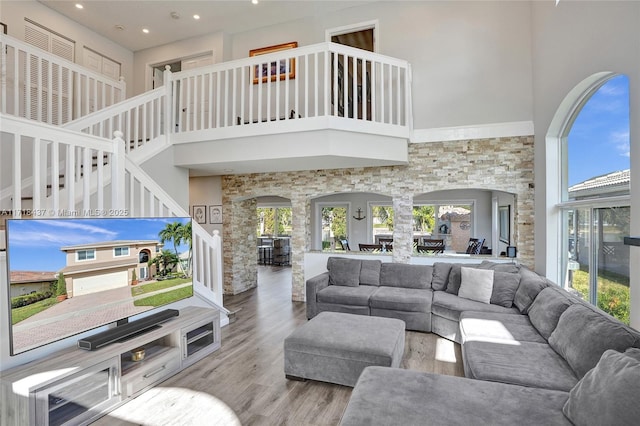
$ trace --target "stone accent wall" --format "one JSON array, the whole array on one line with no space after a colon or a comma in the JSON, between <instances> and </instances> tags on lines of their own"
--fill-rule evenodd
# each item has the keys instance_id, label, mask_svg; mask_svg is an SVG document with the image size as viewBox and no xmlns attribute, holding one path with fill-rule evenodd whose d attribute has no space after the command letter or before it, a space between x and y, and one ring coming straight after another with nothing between
<instances>
[{"instance_id":1,"label":"stone accent wall","mask_svg":"<svg viewBox=\"0 0 640 426\"><path fill-rule=\"evenodd\" d=\"M404 166L376 167L224 176L222 180L223 202L224 206L225 292L234 294L254 286L256 282L255 238L249 242L248 235L255 235L256 224L255 203L246 200L261 196L280 196L291 200L293 217L292 254L292 300L304 300L305 285L303 271L304 254L310 246L310 200L319 196L343 192L374 192L392 197L396 216L394 230L394 262L408 262L411 256L412 230L410 223L413 196L440 190L465 189L478 189L502 191L515 194L514 225L514 236L520 262L532 266L534 257L534 161L533 136L515 137L414 144L409 144L409 164Z\"/></svg>"},{"instance_id":2,"label":"stone accent wall","mask_svg":"<svg viewBox=\"0 0 640 426\"><path fill-rule=\"evenodd\" d=\"M224 294L236 294L257 286L257 264L256 231L258 223L256 211L257 203L255 198L236 200L224 203L223 212L224 229L223 246L224 276Z\"/></svg>"}]
</instances>

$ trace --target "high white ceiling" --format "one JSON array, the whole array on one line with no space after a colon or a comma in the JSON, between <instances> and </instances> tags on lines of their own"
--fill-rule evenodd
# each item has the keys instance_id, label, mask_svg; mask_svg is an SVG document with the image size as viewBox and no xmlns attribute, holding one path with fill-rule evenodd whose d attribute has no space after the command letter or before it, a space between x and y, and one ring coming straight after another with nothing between
<instances>
[{"instance_id":1,"label":"high white ceiling","mask_svg":"<svg viewBox=\"0 0 640 426\"><path fill-rule=\"evenodd\" d=\"M301 18L323 14L348 8L370 2L361 0L355 1L344 1L330 0L318 1L304 0L293 1L261 0L255 5L249 0L201 1L183 0L61 0L37 0L42 4L87 27L131 51L136 51L169 43L209 33L221 32L235 33L272 25ZM149 34L142 34L142 28L149 28ZM76 8L75 3L82 3L83 9ZM200 16L199 21L193 18L194 13ZM178 19L171 16L177 14ZM118 25L124 29L116 29Z\"/></svg>"}]
</instances>

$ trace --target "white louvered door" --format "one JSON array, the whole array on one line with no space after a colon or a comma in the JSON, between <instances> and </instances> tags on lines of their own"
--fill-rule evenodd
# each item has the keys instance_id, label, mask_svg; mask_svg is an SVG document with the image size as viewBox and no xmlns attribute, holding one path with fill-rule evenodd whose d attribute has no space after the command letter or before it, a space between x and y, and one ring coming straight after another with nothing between
<instances>
[{"instance_id":1,"label":"white louvered door","mask_svg":"<svg viewBox=\"0 0 640 426\"><path fill-rule=\"evenodd\" d=\"M20 109L25 112L24 116L36 120L59 125L65 123L71 119L70 93L72 86L72 76L68 69L63 69L59 64L52 64L47 60L26 54L29 58L20 58L20 66L29 66L25 71L23 80L20 82L23 95L21 101ZM25 25L25 42L58 56L73 62L75 54L75 43L72 41L26 20ZM25 96L30 93L30 97Z\"/></svg>"}]
</instances>

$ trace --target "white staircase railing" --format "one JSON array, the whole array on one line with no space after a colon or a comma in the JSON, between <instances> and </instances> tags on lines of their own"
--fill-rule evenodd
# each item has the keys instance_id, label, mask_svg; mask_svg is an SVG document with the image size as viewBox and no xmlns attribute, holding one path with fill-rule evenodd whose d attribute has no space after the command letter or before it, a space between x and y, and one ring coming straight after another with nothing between
<instances>
[{"instance_id":1,"label":"white staircase railing","mask_svg":"<svg viewBox=\"0 0 640 426\"><path fill-rule=\"evenodd\" d=\"M117 103L126 97L126 86L123 80L116 81L26 43L6 35L0 35L0 112L51 124L60 125Z\"/></svg>"},{"instance_id":2,"label":"white staircase railing","mask_svg":"<svg viewBox=\"0 0 640 426\"><path fill-rule=\"evenodd\" d=\"M81 217L120 216L151 217L190 216L187 212L178 204L138 166L125 155L125 144L120 133L112 140L102 138L20 118L0 114L2 173L3 178L0 189L0 210L11 211L12 217L18 218L24 215L35 217L55 217L66 216ZM223 312L228 313L222 306L222 258L220 235L210 235L197 223L193 222L193 255L194 263L193 284L208 290L207 301L215 303Z\"/></svg>"},{"instance_id":3,"label":"white staircase railing","mask_svg":"<svg viewBox=\"0 0 640 426\"><path fill-rule=\"evenodd\" d=\"M63 125L66 129L79 131L85 133L110 139L116 131L122 131L125 142L125 151L128 153L164 136L168 133L166 126L167 109L168 105L165 87L164 86L149 92L130 98L111 107L104 109Z\"/></svg>"}]
</instances>

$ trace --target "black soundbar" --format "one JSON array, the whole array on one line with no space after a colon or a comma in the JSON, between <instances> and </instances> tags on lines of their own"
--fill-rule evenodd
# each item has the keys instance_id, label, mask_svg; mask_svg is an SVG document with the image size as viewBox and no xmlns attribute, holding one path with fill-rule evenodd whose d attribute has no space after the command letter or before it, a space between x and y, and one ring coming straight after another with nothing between
<instances>
[{"instance_id":1,"label":"black soundbar","mask_svg":"<svg viewBox=\"0 0 640 426\"><path fill-rule=\"evenodd\" d=\"M80 339L77 343L79 348L92 351L111 343L125 340L133 337L150 329L159 327L159 323L169 320L171 318L179 315L179 311L174 309L168 309L128 323L107 330L86 338Z\"/></svg>"}]
</instances>

